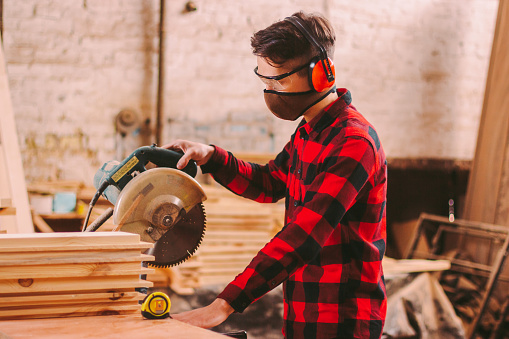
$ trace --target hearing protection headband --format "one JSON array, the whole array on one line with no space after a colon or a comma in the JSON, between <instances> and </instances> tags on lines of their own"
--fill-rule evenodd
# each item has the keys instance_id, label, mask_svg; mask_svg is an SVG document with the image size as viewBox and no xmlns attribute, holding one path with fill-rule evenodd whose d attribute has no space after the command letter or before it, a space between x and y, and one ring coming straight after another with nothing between
<instances>
[{"instance_id":1,"label":"hearing protection headband","mask_svg":"<svg viewBox=\"0 0 509 339\"><path fill-rule=\"evenodd\" d=\"M325 74L328 82L332 82L334 79L334 74L333 74L325 48L320 44L306 27L306 24L299 18L295 16L287 17L286 16L285 20L293 24L306 38L310 43L316 47L319 53L323 68L325 70Z\"/></svg>"}]
</instances>

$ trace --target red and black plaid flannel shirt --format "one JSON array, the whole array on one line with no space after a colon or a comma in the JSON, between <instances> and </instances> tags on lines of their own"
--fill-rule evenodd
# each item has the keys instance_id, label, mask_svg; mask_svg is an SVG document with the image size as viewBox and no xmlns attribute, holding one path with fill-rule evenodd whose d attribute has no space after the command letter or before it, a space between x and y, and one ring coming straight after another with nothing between
<instances>
[{"instance_id":1,"label":"red and black plaid flannel shirt","mask_svg":"<svg viewBox=\"0 0 509 339\"><path fill-rule=\"evenodd\" d=\"M237 312L241 312L251 303L283 282L284 294L284 319L283 332L286 338L377 338L381 336L386 314L386 297L382 266L386 240L386 161L382 146L374 129L351 104L350 92L342 88L338 93L339 98L310 122L302 121L290 141L276 158L264 166L242 161L218 147L209 162L201 168L204 173L211 173L218 182L236 194L264 203L274 202L284 197L286 201L285 225L279 233L261 249L245 270L236 277L218 297L227 301Z\"/></svg>"}]
</instances>

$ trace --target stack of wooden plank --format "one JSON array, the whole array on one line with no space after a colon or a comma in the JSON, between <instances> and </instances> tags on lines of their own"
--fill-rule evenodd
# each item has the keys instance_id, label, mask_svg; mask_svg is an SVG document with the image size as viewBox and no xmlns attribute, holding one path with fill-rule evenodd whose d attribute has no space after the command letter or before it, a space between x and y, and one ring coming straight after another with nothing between
<instances>
[{"instance_id":1,"label":"stack of wooden plank","mask_svg":"<svg viewBox=\"0 0 509 339\"><path fill-rule=\"evenodd\" d=\"M140 242L139 235L121 232L107 232L87 233L63 232L59 233L16 234L0 234L0 319L45 318L52 317L115 314L122 314L140 311L139 300L144 296L134 290L140 287L153 287L151 282L140 279L140 275L153 271L142 267L141 261L151 261L155 257L141 253L152 247L150 243Z\"/></svg>"},{"instance_id":2,"label":"stack of wooden plank","mask_svg":"<svg viewBox=\"0 0 509 339\"><path fill-rule=\"evenodd\" d=\"M248 265L251 260L257 253L274 235L282 226L284 214L284 206L280 204L261 204L237 196L223 188L209 185L202 185L208 197L204 204L207 220L207 227L203 242L193 258L177 267L180 283L185 287L198 287L203 285L220 284L228 283Z\"/></svg>"}]
</instances>

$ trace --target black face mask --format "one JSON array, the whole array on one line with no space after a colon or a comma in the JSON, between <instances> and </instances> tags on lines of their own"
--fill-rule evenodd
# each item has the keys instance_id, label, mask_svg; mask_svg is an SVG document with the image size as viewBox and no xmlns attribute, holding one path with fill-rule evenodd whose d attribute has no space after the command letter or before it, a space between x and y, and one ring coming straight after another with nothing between
<instances>
[{"instance_id":1,"label":"black face mask","mask_svg":"<svg viewBox=\"0 0 509 339\"><path fill-rule=\"evenodd\" d=\"M264 90L264 98L267 106L272 113L280 119L294 121L305 113L307 110L321 101L331 93L336 92L336 86L334 86L324 93L312 90L301 92L282 92L271 90Z\"/></svg>"}]
</instances>

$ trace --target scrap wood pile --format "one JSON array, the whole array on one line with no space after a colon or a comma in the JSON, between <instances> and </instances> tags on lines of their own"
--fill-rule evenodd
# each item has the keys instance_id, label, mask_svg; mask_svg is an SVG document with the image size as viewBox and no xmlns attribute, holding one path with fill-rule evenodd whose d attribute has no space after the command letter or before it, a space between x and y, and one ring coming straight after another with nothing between
<instances>
[{"instance_id":1,"label":"scrap wood pile","mask_svg":"<svg viewBox=\"0 0 509 339\"><path fill-rule=\"evenodd\" d=\"M469 338L501 338L509 337L509 261L505 259L509 257L509 229L505 226L482 223L458 219L451 221L445 217L422 213L419 219L409 257L414 258L443 259L451 262L450 270L442 272L439 279L441 285L452 304L456 313L461 319Z\"/></svg>"},{"instance_id":2,"label":"scrap wood pile","mask_svg":"<svg viewBox=\"0 0 509 339\"><path fill-rule=\"evenodd\" d=\"M462 321L466 329L471 328L479 313L483 298L486 292L488 277L480 275L473 270L470 273L466 271L460 272L453 270L442 272L440 279L440 283L446 294L451 301L456 313ZM477 332L483 337L496 338L497 333L506 333L509 337L509 314L508 310L509 300L509 272L505 272L499 277L497 286L493 293L492 297L488 299L485 309L482 316L479 321ZM456 253L454 258L458 260L472 260L463 254Z\"/></svg>"},{"instance_id":3,"label":"scrap wood pile","mask_svg":"<svg viewBox=\"0 0 509 339\"><path fill-rule=\"evenodd\" d=\"M387 291L387 315L384 330L384 338L429 338L452 339L465 339L465 331L462 324L434 274L426 272L417 274L410 274L406 276L393 276L386 281Z\"/></svg>"},{"instance_id":4,"label":"scrap wood pile","mask_svg":"<svg viewBox=\"0 0 509 339\"><path fill-rule=\"evenodd\" d=\"M40 318L89 315L120 314L139 312L139 301L143 296L134 289L142 287L152 287L152 282L140 280L140 275L153 271L142 267L141 262L153 260L152 256L140 254L153 245L139 241L139 235L121 232L100 232L96 233L62 232L60 233L14 234L0 234L0 319Z\"/></svg>"},{"instance_id":5,"label":"scrap wood pile","mask_svg":"<svg viewBox=\"0 0 509 339\"><path fill-rule=\"evenodd\" d=\"M221 187L207 185L202 185L207 195L207 199L204 203L207 221L206 232L202 243L194 256L189 260L174 268L177 276L177 284L181 287L199 287L205 285L228 283L248 265L250 261L265 244L281 229L284 216L284 207L281 203L273 204L262 204L239 197Z\"/></svg>"}]
</instances>

